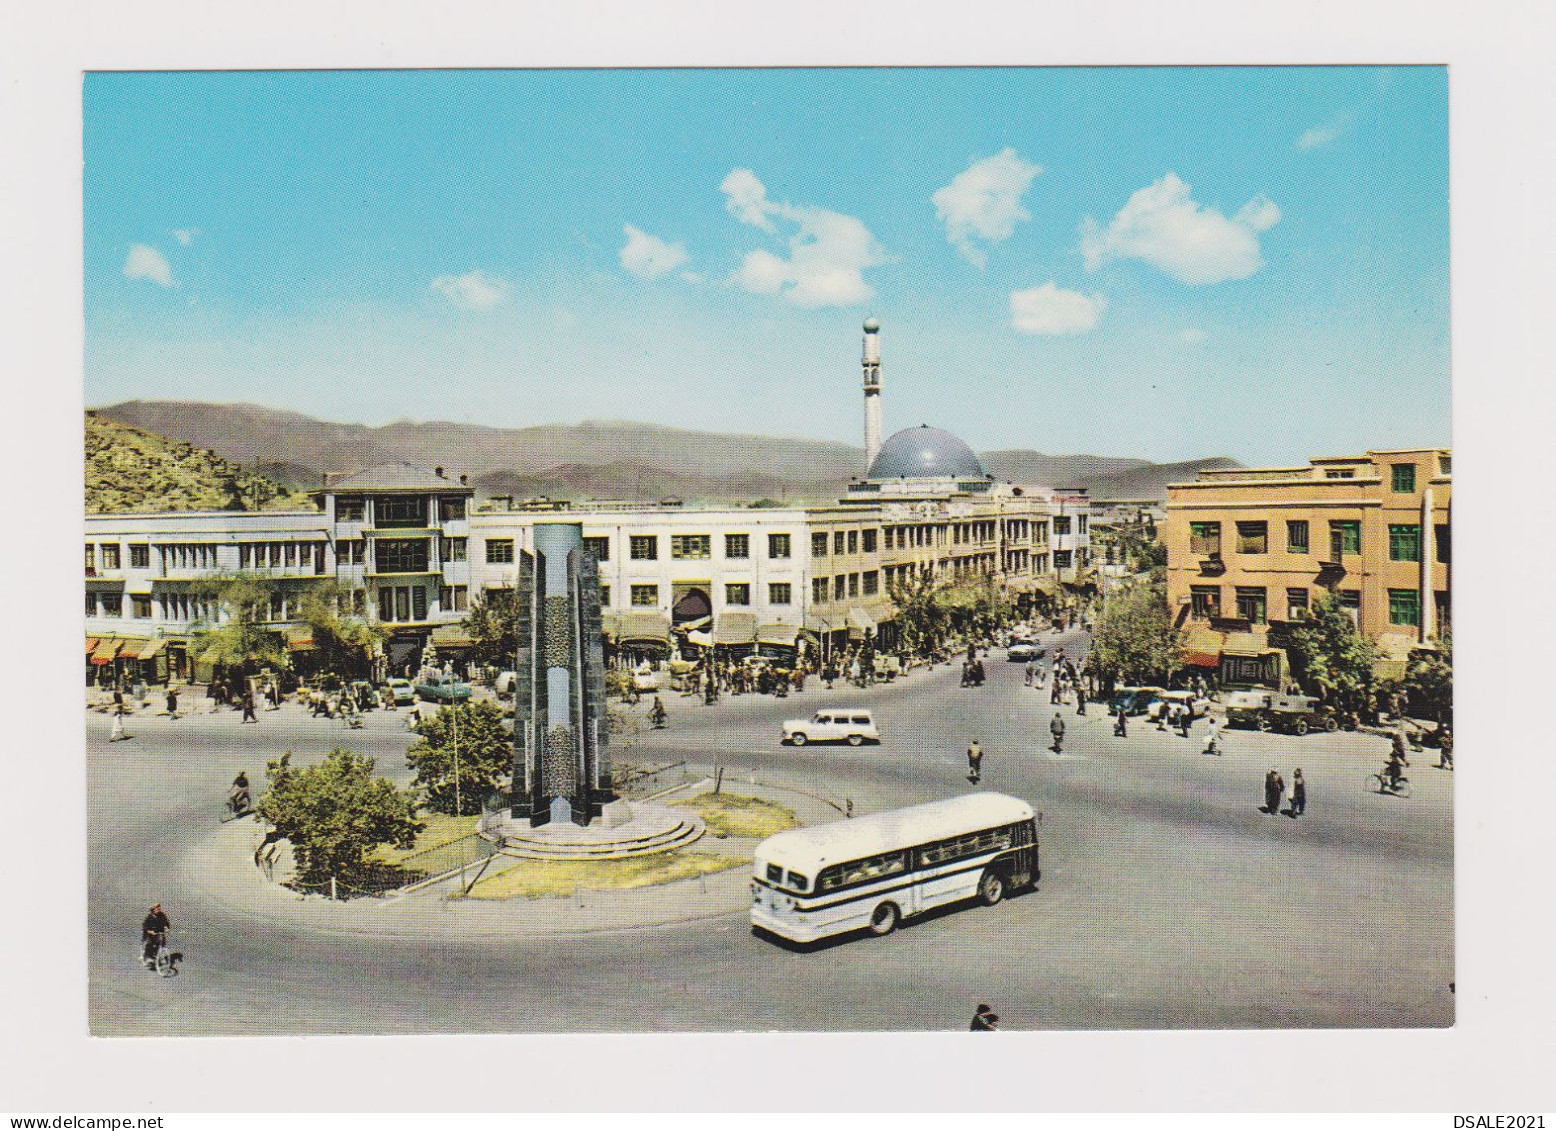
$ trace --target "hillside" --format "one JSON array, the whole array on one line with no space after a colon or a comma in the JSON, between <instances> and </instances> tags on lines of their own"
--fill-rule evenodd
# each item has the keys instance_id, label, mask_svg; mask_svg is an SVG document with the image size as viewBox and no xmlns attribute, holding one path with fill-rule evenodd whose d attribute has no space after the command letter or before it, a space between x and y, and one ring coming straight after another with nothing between
<instances>
[{"instance_id":1,"label":"hillside","mask_svg":"<svg viewBox=\"0 0 1556 1131\"><path fill-rule=\"evenodd\" d=\"M1093 497L1101 499L1165 499L1167 484L1194 481L1201 470L1228 469L1242 466L1237 461L1224 456L1169 464L1146 464L1141 467L1127 469L1114 474L1092 478L1087 483Z\"/></svg>"},{"instance_id":2,"label":"hillside","mask_svg":"<svg viewBox=\"0 0 1556 1131\"><path fill-rule=\"evenodd\" d=\"M242 404L152 401L129 401L96 410L98 414L253 467L291 488L314 488L325 473L347 472L394 459L469 474L480 495L544 496L580 500L604 498L664 499L724 503L767 497L798 503L832 500L865 468L863 450L843 443L780 437L720 434L623 421L591 421L508 429L450 422L398 422L380 427L322 421L293 412ZM995 478L1040 486L1091 488L1098 496L1165 497L1165 483L1193 477L1196 467L1231 465L1223 459L1160 466L1141 459L1084 455L1051 455L1020 449L985 452L980 458Z\"/></svg>"},{"instance_id":3,"label":"hillside","mask_svg":"<svg viewBox=\"0 0 1556 1131\"><path fill-rule=\"evenodd\" d=\"M246 472L209 451L159 436L88 411L85 418L85 504L87 513L118 513L197 510L263 510L312 508L306 496L289 491L264 478Z\"/></svg>"}]
</instances>

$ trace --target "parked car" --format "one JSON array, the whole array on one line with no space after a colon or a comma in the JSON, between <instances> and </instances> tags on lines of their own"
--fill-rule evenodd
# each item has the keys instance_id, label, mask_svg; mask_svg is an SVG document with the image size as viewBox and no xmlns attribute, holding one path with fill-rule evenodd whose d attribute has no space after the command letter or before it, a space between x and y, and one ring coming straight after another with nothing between
<instances>
[{"instance_id":1,"label":"parked car","mask_svg":"<svg viewBox=\"0 0 1556 1131\"><path fill-rule=\"evenodd\" d=\"M1264 732L1273 730L1300 735L1319 729L1332 732L1338 729L1339 722L1332 710L1320 704L1316 698L1298 694L1281 694L1265 689L1240 689L1228 693L1225 698L1228 725L1252 726Z\"/></svg>"},{"instance_id":2,"label":"parked car","mask_svg":"<svg viewBox=\"0 0 1556 1131\"><path fill-rule=\"evenodd\" d=\"M879 743L882 739L870 711L854 708L819 709L809 720L787 720L782 725L782 743L797 746L819 741L845 742L855 747L866 742Z\"/></svg>"},{"instance_id":3,"label":"parked car","mask_svg":"<svg viewBox=\"0 0 1556 1131\"><path fill-rule=\"evenodd\" d=\"M434 675L416 684L414 688L416 694L422 701L441 703L449 703L467 700L471 698L471 689L469 685L449 675Z\"/></svg>"},{"instance_id":4,"label":"parked car","mask_svg":"<svg viewBox=\"0 0 1556 1131\"><path fill-rule=\"evenodd\" d=\"M1116 715L1121 711L1130 716L1145 714L1154 698L1164 693L1164 689L1156 687L1126 687L1117 689L1109 704L1108 709L1109 715Z\"/></svg>"},{"instance_id":5,"label":"parked car","mask_svg":"<svg viewBox=\"0 0 1556 1131\"><path fill-rule=\"evenodd\" d=\"M1007 662L1023 662L1034 661L1041 658L1045 655L1045 648L1041 645L1028 642L1019 642L1011 645L1007 652Z\"/></svg>"},{"instance_id":6,"label":"parked car","mask_svg":"<svg viewBox=\"0 0 1556 1131\"><path fill-rule=\"evenodd\" d=\"M416 692L414 686L409 680L398 678L387 680L385 687L393 702L397 705L413 704L416 700Z\"/></svg>"},{"instance_id":7,"label":"parked car","mask_svg":"<svg viewBox=\"0 0 1556 1131\"><path fill-rule=\"evenodd\" d=\"M1172 690L1159 693L1151 698L1147 706L1146 716L1153 721L1158 719L1168 704L1177 703L1187 707L1191 719L1203 717L1208 713L1211 704L1208 699L1197 695L1191 691L1181 690Z\"/></svg>"}]
</instances>

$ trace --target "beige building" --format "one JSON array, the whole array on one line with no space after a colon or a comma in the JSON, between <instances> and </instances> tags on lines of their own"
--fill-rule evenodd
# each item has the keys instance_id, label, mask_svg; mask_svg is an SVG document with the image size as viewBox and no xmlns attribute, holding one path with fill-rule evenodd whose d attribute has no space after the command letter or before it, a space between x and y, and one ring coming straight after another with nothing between
<instances>
[{"instance_id":1,"label":"beige building","mask_svg":"<svg viewBox=\"0 0 1556 1131\"><path fill-rule=\"evenodd\" d=\"M1402 658L1410 648L1448 633L1451 623L1451 452L1446 448L1369 452L1361 456L1314 459L1305 467L1203 471L1196 482L1169 485L1164 535L1168 560L1168 600L1188 634L1190 658L1201 663L1228 644L1251 654L1278 642L1282 625L1301 618L1317 598L1331 591L1352 614L1363 634L1382 645L1386 657Z\"/></svg>"}]
</instances>

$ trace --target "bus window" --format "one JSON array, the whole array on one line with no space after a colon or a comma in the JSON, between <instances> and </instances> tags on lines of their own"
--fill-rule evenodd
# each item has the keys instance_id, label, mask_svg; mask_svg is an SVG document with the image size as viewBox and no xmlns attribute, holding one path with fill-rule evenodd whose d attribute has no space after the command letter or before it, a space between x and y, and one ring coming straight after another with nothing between
<instances>
[{"instance_id":1,"label":"bus window","mask_svg":"<svg viewBox=\"0 0 1556 1131\"><path fill-rule=\"evenodd\" d=\"M870 716L866 715L852 716L852 723L860 725L868 725L872 722Z\"/></svg>"},{"instance_id":2,"label":"bus window","mask_svg":"<svg viewBox=\"0 0 1556 1131\"><path fill-rule=\"evenodd\" d=\"M766 875L768 880L774 883L782 883L783 871L782 867L776 864L768 864L766 870Z\"/></svg>"},{"instance_id":3,"label":"bus window","mask_svg":"<svg viewBox=\"0 0 1556 1131\"><path fill-rule=\"evenodd\" d=\"M787 876L788 886L797 891L805 891L808 883L808 878L802 875L790 871Z\"/></svg>"},{"instance_id":4,"label":"bus window","mask_svg":"<svg viewBox=\"0 0 1556 1131\"><path fill-rule=\"evenodd\" d=\"M863 860L832 866L826 869L818 876L817 891L829 891L859 883L868 882L903 872L907 869L907 855L904 851L881 855Z\"/></svg>"}]
</instances>

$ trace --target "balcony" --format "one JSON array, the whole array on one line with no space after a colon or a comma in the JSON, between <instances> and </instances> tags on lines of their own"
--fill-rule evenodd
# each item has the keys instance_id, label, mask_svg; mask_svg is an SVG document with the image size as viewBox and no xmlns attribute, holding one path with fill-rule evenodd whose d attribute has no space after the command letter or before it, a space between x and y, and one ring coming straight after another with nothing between
<instances>
[{"instance_id":1,"label":"balcony","mask_svg":"<svg viewBox=\"0 0 1556 1131\"><path fill-rule=\"evenodd\" d=\"M1210 577L1218 577L1224 575L1226 568L1224 561L1218 551L1200 560L1200 575Z\"/></svg>"}]
</instances>

